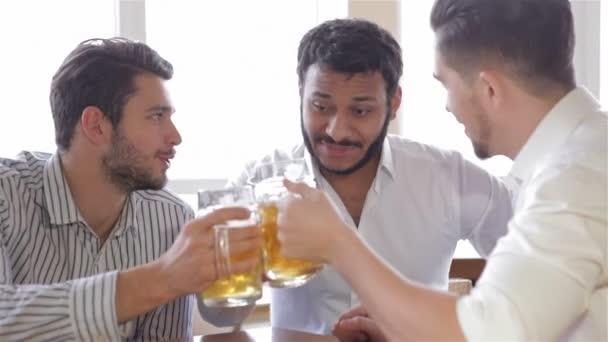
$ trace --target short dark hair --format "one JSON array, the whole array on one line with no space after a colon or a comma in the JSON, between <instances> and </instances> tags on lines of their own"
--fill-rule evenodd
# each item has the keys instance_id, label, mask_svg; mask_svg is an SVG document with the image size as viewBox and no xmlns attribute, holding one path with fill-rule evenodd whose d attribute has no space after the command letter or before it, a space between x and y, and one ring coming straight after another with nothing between
<instances>
[{"instance_id":1,"label":"short dark hair","mask_svg":"<svg viewBox=\"0 0 608 342\"><path fill-rule=\"evenodd\" d=\"M575 42L572 13L569 0L436 0L431 13L431 26L437 36L437 48L446 63L461 74L465 74L482 66L492 66L503 65L509 68L515 79L526 85L530 85L537 90L548 84L556 84L570 88L575 86L575 77L573 63L573 53Z\"/></svg>"},{"instance_id":2,"label":"short dark hair","mask_svg":"<svg viewBox=\"0 0 608 342\"><path fill-rule=\"evenodd\" d=\"M300 88L303 86L306 72L311 65L317 64L321 67L326 67L335 72L350 74L372 72L380 72L386 84L387 98L391 98L398 87L403 67L400 47L396 40L386 30L371 22L363 19L354 19L338 19L327 21L308 31L301 40L298 50L298 60L297 71Z\"/></svg>"},{"instance_id":3,"label":"short dark hair","mask_svg":"<svg viewBox=\"0 0 608 342\"><path fill-rule=\"evenodd\" d=\"M111 38L109 39L91 39L81 42L66 58L53 77L50 94L50 103L55 127L56 143L60 151L65 151L69 149L76 125L80 119L83 110L88 106L97 106L108 117L113 126L117 126L120 122L123 108L129 98L135 91L134 79L137 75L148 72L167 80L173 76L173 69L172 65L146 44L122 38Z\"/></svg>"}]
</instances>

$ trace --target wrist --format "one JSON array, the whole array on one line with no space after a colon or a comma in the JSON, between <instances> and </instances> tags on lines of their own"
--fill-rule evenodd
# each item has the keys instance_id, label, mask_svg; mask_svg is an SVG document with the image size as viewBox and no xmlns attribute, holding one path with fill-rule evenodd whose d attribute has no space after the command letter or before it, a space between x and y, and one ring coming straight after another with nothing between
<instances>
[{"instance_id":1,"label":"wrist","mask_svg":"<svg viewBox=\"0 0 608 342\"><path fill-rule=\"evenodd\" d=\"M331 264L335 266L341 263L347 257L346 253L349 249L353 247L353 244L357 242L358 238L356 231L347 225L348 224L343 223L339 228L334 230L333 236L330 240L326 257L326 261Z\"/></svg>"},{"instance_id":2,"label":"wrist","mask_svg":"<svg viewBox=\"0 0 608 342\"><path fill-rule=\"evenodd\" d=\"M145 278L149 283L148 287L150 288L152 298L162 302L163 304L187 294L179 292L174 286L171 286L171 276L167 272L167 268L158 260L145 265L142 268L146 275Z\"/></svg>"},{"instance_id":3,"label":"wrist","mask_svg":"<svg viewBox=\"0 0 608 342\"><path fill-rule=\"evenodd\" d=\"M171 293L167 280L162 274L162 270L155 262L119 272L117 282L117 291L116 298L117 314L119 322L127 321L164 304L178 297L178 295Z\"/></svg>"}]
</instances>

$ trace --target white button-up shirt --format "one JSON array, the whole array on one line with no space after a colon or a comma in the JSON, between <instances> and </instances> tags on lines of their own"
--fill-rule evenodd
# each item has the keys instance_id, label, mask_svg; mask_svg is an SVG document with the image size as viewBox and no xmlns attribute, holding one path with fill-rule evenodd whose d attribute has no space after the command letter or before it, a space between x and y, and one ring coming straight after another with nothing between
<instances>
[{"instance_id":1,"label":"white button-up shirt","mask_svg":"<svg viewBox=\"0 0 608 342\"><path fill-rule=\"evenodd\" d=\"M480 341L493 340L520 340L543 341L555 340L608 341L606 312L608 307L607 167L608 123L606 113L602 113L596 100L585 89L579 88L567 94L543 119L516 158L510 177L522 186L517 198L514 217L509 224L509 233L499 243L489 258L485 271L471 295L460 300L457 309L459 321L467 339Z\"/></svg>"},{"instance_id":2,"label":"white button-up shirt","mask_svg":"<svg viewBox=\"0 0 608 342\"><path fill-rule=\"evenodd\" d=\"M367 195L358 226L358 232L370 247L407 278L438 289L447 289L449 268L457 242L462 239L468 239L482 256L488 255L498 239L506 233L507 223L512 213L510 195L503 183L472 163L467 161L457 152L448 151L389 135L384 142L379 167L373 183ZM324 334L330 333L334 324L343 312L358 304L358 299L350 287L332 267L326 265L324 270L306 285L297 288L272 290L271 319L273 326ZM311 162L305 147L301 145L290 152L276 152L257 161L261 162L306 156L315 175L317 186L327 192L345 220L356 226L340 198ZM246 183L246 171L236 183ZM249 163L248 168L254 167L256 163Z\"/></svg>"}]
</instances>

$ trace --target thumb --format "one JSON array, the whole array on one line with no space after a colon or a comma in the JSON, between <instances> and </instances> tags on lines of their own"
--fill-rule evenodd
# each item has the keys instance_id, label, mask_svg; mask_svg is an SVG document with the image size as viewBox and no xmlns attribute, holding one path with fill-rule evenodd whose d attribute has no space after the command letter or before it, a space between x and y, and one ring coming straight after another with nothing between
<instances>
[{"instance_id":1,"label":"thumb","mask_svg":"<svg viewBox=\"0 0 608 342\"><path fill-rule=\"evenodd\" d=\"M371 341L386 341L385 337L378 326L372 319L360 316L352 319L356 320L359 327L363 331L368 335Z\"/></svg>"},{"instance_id":2,"label":"thumb","mask_svg":"<svg viewBox=\"0 0 608 342\"><path fill-rule=\"evenodd\" d=\"M289 192L297 194L305 198L310 196L314 193L315 189L310 187L306 184L302 182L293 182L289 180L285 178L284 177L283 184L287 189Z\"/></svg>"}]
</instances>

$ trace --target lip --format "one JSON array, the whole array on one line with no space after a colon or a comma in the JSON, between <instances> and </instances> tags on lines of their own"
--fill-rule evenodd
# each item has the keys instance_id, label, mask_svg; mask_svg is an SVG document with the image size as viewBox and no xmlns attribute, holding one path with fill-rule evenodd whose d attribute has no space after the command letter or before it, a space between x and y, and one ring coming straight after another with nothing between
<instances>
[{"instance_id":1,"label":"lip","mask_svg":"<svg viewBox=\"0 0 608 342\"><path fill-rule=\"evenodd\" d=\"M172 155L160 155L156 157L161 161L165 169L167 169L170 167L171 163L171 158L172 160L174 156Z\"/></svg>"},{"instance_id":2,"label":"lip","mask_svg":"<svg viewBox=\"0 0 608 342\"><path fill-rule=\"evenodd\" d=\"M318 148L320 153L325 155L329 157L342 157L351 156L358 153L359 147L353 146L345 146L341 145L322 142L318 144Z\"/></svg>"}]
</instances>

